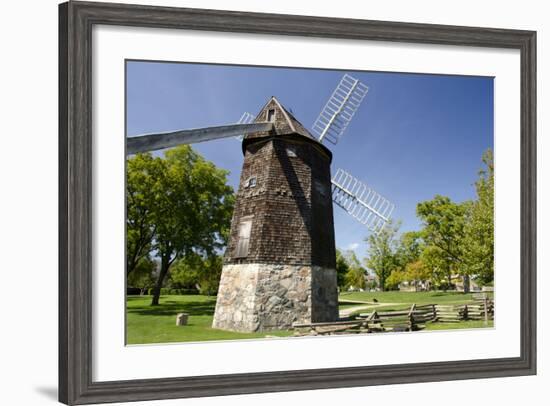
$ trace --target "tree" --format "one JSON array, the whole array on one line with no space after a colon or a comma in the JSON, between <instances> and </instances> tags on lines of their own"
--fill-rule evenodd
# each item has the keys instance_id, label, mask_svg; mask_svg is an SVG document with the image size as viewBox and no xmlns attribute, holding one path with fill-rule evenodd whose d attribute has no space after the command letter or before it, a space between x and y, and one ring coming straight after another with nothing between
<instances>
[{"instance_id":1,"label":"tree","mask_svg":"<svg viewBox=\"0 0 550 406\"><path fill-rule=\"evenodd\" d=\"M234 198L232 188L226 184L227 171L219 169L199 155L189 145L183 145L165 152L165 158L154 158L147 154L139 154L129 160L143 160L145 168L140 169L148 190L145 210L138 211L147 213L147 222L154 235L150 241L152 251L160 259L160 268L153 292L152 305L158 305L161 289L172 264L179 258L194 253L208 258L224 247L229 233L231 215L233 210ZM128 199L128 206L134 204L133 200ZM133 166L129 163L128 167L130 171ZM135 208L129 207L129 212Z\"/></svg>"},{"instance_id":2,"label":"tree","mask_svg":"<svg viewBox=\"0 0 550 406\"><path fill-rule=\"evenodd\" d=\"M203 257L196 254L192 254L175 261L170 272L172 283L177 286L189 287L191 286L198 289L201 294L208 295L215 295L218 291L223 263L223 256L215 254L208 257Z\"/></svg>"},{"instance_id":3,"label":"tree","mask_svg":"<svg viewBox=\"0 0 550 406\"><path fill-rule=\"evenodd\" d=\"M418 260L424 247L424 243L422 239L422 234L417 231L410 231L402 234L399 239L396 251L396 257L398 262L401 269L404 270L408 264L415 262Z\"/></svg>"},{"instance_id":4,"label":"tree","mask_svg":"<svg viewBox=\"0 0 550 406\"><path fill-rule=\"evenodd\" d=\"M406 276L404 271L400 268L396 267L386 279L385 284L386 289L391 290L396 290L402 282L406 281Z\"/></svg>"},{"instance_id":5,"label":"tree","mask_svg":"<svg viewBox=\"0 0 550 406\"><path fill-rule=\"evenodd\" d=\"M391 221L378 233L371 234L366 240L368 244L368 256L365 263L368 269L375 273L378 278L381 290L385 290L387 278L391 275L392 271L396 270L399 266L396 255L397 242L396 237L400 225L394 225Z\"/></svg>"},{"instance_id":6,"label":"tree","mask_svg":"<svg viewBox=\"0 0 550 406\"><path fill-rule=\"evenodd\" d=\"M486 284L492 282L494 278L494 169L493 154L491 150L487 150L482 157L482 161L485 166L479 173L479 177L475 184L476 190L477 198L471 205L468 215L468 220L465 227L464 250L467 256L467 264L469 273L476 276L476 280L481 284Z\"/></svg>"},{"instance_id":7,"label":"tree","mask_svg":"<svg viewBox=\"0 0 550 406\"><path fill-rule=\"evenodd\" d=\"M344 289L346 286L346 276L349 270L349 266L346 259L342 254L342 252L338 249L336 249L336 265L337 283L339 288Z\"/></svg>"},{"instance_id":8,"label":"tree","mask_svg":"<svg viewBox=\"0 0 550 406\"><path fill-rule=\"evenodd\" d=\"M155 277L156 265L155 261L148 256L147 256L140 259L136 265L132 273L127 276L127 285L133 287L141 289L141 294L145 294L149 288L153 287L156 279Z\"/></svg>"},{"instance_id":9,"label":"tree","mask_svg":"<svg viewBox=\"0 0 550 406\"><path fill-rule=\"evenodd\" d=\"M200 275L199 282L198 284L200 293L204 295L213 296L217 294L218 292L221 276L223 265L223 255L210 255L204 262L203 270Z\"/></svg>"},{"instance_id":10,"label":"tree","mask_svg":"<svg viewBox=\"0 0 550 406\"><path fill-rule=\"evenodd\" d=\"M133 272L141 261L148 257L152 249L152 242L155 235L155 226L152 220L152 212L155 202L155 187L157 180L163 172L164 166L161 160L153 158L150 154L139 154L127 160L127 184L126 188L127 210L126 230L127 234L126 253L126 271L128 276Z\"/></svg>"},{"instance_id":11,"label":"tree","mask_svg":"<svg viewBox=\"0 0 550 406\"><path fill-rule=\"evenodd\" d=\"M385 288L391 290L397 289L401 283L408 280L405 274L405 269L408 264L418 260L422 249L423 244L420 233L416 231L410 231L402 234L396 242L395 254L395 267L385 281Z\"/></svg>"},{"instance_id":12,"label":"tree","mask_svg":"<svg viewBox=\"0 0 550 406\"><path fill-rule=\"evenodd\" d=\"M342 251L336 249L336 269L338 286L342 289L353 287L363 289L366 287L366 282L365 278L367 271L361 264L354 251L350 250Z\"/></svg>"},{"instance_id":13,"label":"tree","mask_svg":"<svg viewBox=\"0 0 550 406\"><path fill-rule=\"evenodd\" d=\"M158 305L162 285L171 265L177 258L194 252L210 256L218 249L224 247L228 236L234 200L232 188L226 184L227 171L218 169L212 163L205 160L188 145L183 145L165 152L166 171L159 179L159 192L156 197L153 219L156 228L155 247L161 262L159 275L153 293L152 305Z\"/></svg>"},{"instance_id":14,"label":"tree","mask_svg":"<svg viewBox=\"0 0 550 406\"><path fill-rule=\"evenodd\" d=\"M361 264L356 255L354 251L349 250L344 252L344 256L348 265L348 269L345 275L345 280L346 286L351 286L356 287L363 290L366 286L366 282L365 277L367 271Z\"/></svg>"},{"instance_id":15,"label":"tree","mask_svg":"<svg viewBox=\"0 0 550 406\"><path fill-rule=\"evenodd\" d=\"M438 269L446 279L449 286L452 285L452 276L455 272L464 276L464 287L465 291L469 291L468 280L468 269L465 265L464 248L463 244L466 216L470 202L459 204L452 202L450 198L444 196L436 195L434 199L429 201L424 202L417 204L417 215L423 222L422 236L428 247L428 259L427 264L437 265Z\"/></svg>"},{"instance_id":16,"label":"tree","mask_svg":"<svg viewBox=\"0 0 550 406\"><path fill-rule=\"evenodd\" d=\"M440 248L432 245L429 245L424 247L419 260L424 264L429 274L429 278L434 286L441 289L446 290L450 288L451 281L450 268L447 262L447 258Z\"/></svg>"},{"instance_id":17,"label":"tree","mask_svg":"<svg viewBox=\"0 0 550 406\"><path fill-rule=\"evenodd\" d=\"M430 269L426 265L422 259L417 259L416 261L408 263L405 268L405 278L408 282L412 282L416 286L418 286L418 283L428 281L430 280L432 275Z\"/></svg>"}]
</instances>

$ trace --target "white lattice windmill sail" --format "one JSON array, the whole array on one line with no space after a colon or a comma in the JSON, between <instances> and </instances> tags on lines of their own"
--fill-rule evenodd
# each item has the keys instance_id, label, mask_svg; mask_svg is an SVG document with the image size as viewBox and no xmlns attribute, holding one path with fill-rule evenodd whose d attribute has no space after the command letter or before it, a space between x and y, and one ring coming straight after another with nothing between
<instances>
[{"instance_id":1,"label":"white lattice windmill sail","mask_svg":"<svg viewBox=\"0 0 550 406\"><path fill-rule=\"evenodd\" d=\"M375 233L379 233L389 221L394 208L393 204L365 184L342 169L338 169L332 180L332 195L334 203L339 206Z\"/></svg>"},{"instance_id":2,"label":"white lattice windmill sail","mask_svg":"<svg viewBox=\"0 0 550 406\"><path fill-rule=\"evenodd\" d=\"M321 143L325 138L333 144L336 144L346 129L351 120L361 104L368 91L368 87L358 80L347 74L345 74L334 91L313 125L311 129Z\"/></svg>"}]
</instances>

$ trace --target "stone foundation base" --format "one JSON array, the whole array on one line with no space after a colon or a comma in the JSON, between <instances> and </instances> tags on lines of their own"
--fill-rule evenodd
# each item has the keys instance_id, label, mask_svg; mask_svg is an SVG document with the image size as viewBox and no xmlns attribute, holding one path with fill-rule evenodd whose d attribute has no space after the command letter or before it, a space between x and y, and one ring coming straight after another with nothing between
<instances>
[{"instance_id":1,"label":"stone foundation base","mask_svg":"<svg viewBox=\"0 0 550 406\"><path fill-rule=\"evenodd\" d=\"M213 328L244 332L250 332L288 329L293 323L326 322L338 320L338 303L336 270L314 266L301 266L258 264L236 264L223 267L213 324Z\"/></svg>"}]
</instances>

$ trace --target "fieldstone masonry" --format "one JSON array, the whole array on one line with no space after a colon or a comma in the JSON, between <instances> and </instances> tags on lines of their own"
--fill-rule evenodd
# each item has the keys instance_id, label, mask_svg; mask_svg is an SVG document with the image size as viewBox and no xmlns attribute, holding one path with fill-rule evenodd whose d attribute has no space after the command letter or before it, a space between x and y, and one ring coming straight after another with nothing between
<instances>
[{"instance_id":1,"label":"fieldstone masonry","mask_svg":"<svg viewBox=\"0 0 550 406\"><path fill-rule=\"evenodd\" d=\"M259 264L227 265L223 271L213 327L245 332L277 330L291 327L294 322L305 323L317 318L334 320L338 317L337 310L337 293L333 288L333 281L336 277L334 270L317 267Z\"/></svg>"},{"instance_id":2,"label":"fieldstone masonry","mask_svg":"<svg viewBox=\"0 0 550 406\"><path fill-rule=\"evenodd\" d=\"M268 116L273 118L274 128L271 132L261 132L247 135L243 141L244 162L233 216L229 242L226 250L213 325L214 328L246 332L285 329L295 323L334 321L338 318L337 289L335 266L335 249L330 174L331 153L310 134L275 98L271 98L256 118L257 122L266 121Z\"/></svg>"}]
</instances>

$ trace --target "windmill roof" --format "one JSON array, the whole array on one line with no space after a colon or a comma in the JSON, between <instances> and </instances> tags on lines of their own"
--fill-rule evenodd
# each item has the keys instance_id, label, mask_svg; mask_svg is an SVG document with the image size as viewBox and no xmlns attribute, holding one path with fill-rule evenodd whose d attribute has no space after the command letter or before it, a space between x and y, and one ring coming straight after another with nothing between
<instances>
[{"instance_id":1,"label":"windmill roof","mask_svg":"<svg viewBox=\"0 0 550 406\"><path fill-rule=\"evenodd\" d=\"M286 134L295 133L314 140L317 141L317 139L295 118L293 114L284 107L275 96L272 96L264 106L256 117L254 122L263 122L267 121L267 110L275 110L274 130L276 134L282 135Z\"/></svg>"},{"instance_id":2,"label":"windmill roof","mask_svg":"<svg viewBox=\"0 0 550 406\"><path fill-rule=\"evenodd\" d=\"M276 97L272 96L262 108L254 120L257 123L266 122L270 119L268 116L270 110L273 110L274 117L270 118L273 123L273 129L269 131L250 133L244 137L242 147L244 153L247 145L257 140L262 139L278 137L297 137L314 144L328 156L331 161L332 155L330 150L320 142L295 118L293 114L289 111L280 103Z\"/></svg>"}]
</instances>

